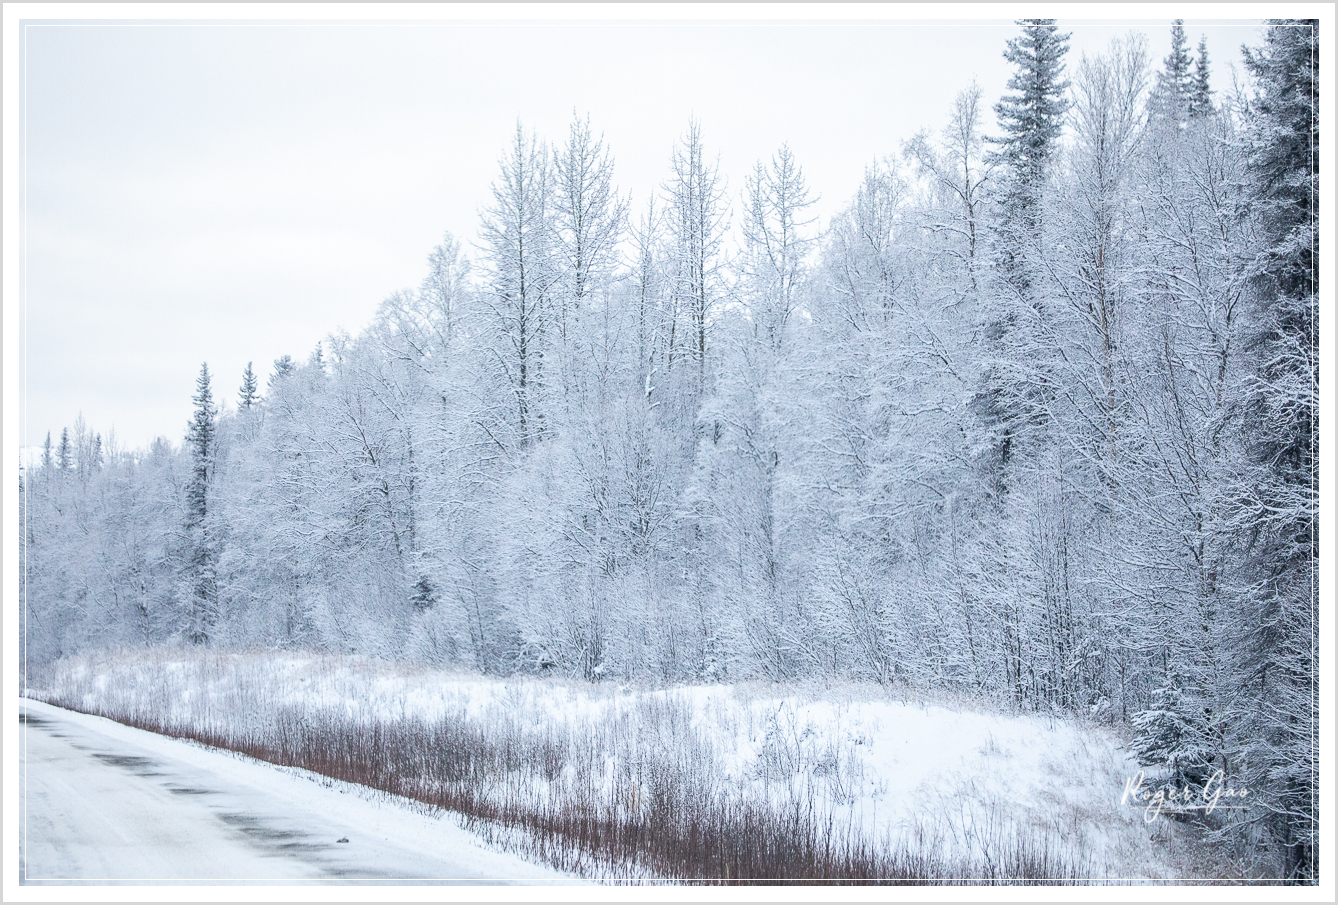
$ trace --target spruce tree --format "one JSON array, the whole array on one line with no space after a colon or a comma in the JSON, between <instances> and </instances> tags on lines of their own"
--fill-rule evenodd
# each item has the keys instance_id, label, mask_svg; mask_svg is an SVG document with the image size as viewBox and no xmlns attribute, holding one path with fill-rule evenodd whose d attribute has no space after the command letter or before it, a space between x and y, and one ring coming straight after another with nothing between
<instances>
[{"instance_id":1,"label":"spruce tree","mask_svg":"<svg viewBox=\"0 0 1338 905\"><path fill-rule=\"evenodd\" d=\"M1163 113L1177 121L1183 121L1191 96L1193 80L1190 70L1191 60L1182 20L1175 19L1171 29L1171 53L1163 60L1163 69L1158 75L1154 95L1157 105Z\"/></svg>"},{"instance_id":2,"label":"spruce tree","mask_svg":"<svg viewBox=\"0 0 1338 905\"><path fill-rule=\"evenodd\" d=\"M1038 202L1052 156L1062 129L1063 117L1069 105L1064 95L1070 84L1064 77L1064 56L1068 49L1069 33L1060 34L1052 19L1024 19L1017 22L1023 26L1023 35L1008 41L1004 57L1017 68L1006 87L1013 93L1004 96L994 108L1004 135L986 140L998 148L988 158L1004 168L1004 217L1032 230L1038 225Z\"/></svg>"},{"instance_id":3,"label":"spruce tree","mask_svg":"<svg viewBox=\"0 0 1338 905\"><path fill-rule=\"evenodd\" d=\"M74 466L74 459L73 448L70 440L68 428L63 428L59 445L57 451L56 459L57 467L62 471L70 471Z\"/></svg>"},{"instance_id":4,"label":"spruce tree","mask_svg":"<svg viewBox=\"0 0 1338 905\"><path fill-rule=\"evenodd\" d=\"M1256 84L1249 119L1248 165L1253 184L1252 212L1258 225L1259 245L1250 271L1255 329L1248 345L1254 370L1241 416L1249 467L1239 493L1239 534L1246 539L1245 608L1237 622L1243 629L1238 666L1240 686L1250 705L1238 730L1247 782L1259 790L1285 854L1285 876L1297 882L1316 882L1318 869L1317 832L1318 725L1316 613L1317 565L1318 363L1317 200L1319 191L1318 70L1318 26L1316 21L1274 20L1262 48L1246 52L1246 65Z\"/></svg>"},{"instance_id":5,"label":"spruce tree","mask_svg":"<svg viewBox=\"0 0 1338 905\"><path fill-rule=\"evenodd\" d=\"M273 362L274 368L267 384L267 389L272 393L276 386L297 372L297 366L290 355L284 355Z\"/></svg>"},{"instance_id":6,"label":"spruce tree","mask_svg":"<svg viewBox=\"0 0 1338 905\"><path fill-rule=\"evenodd\" d=\"M1211 99L1212 91L1210 87L1209 72L1209 60L1205 37L1201 37L1198 47L1198 53L1192 83L1188 110L1192 117L1204 116L1213 112L1214 107Z\"/></svg>"},{"instance_id":7,"label":"spruce tree","mask_svg":"<svg viewBox=\"0 0 1338 905\"><path fill-rule=\"evenodd\" d=\"M426 574L420 576L413 589L410 599L412 604L420 611L425 611L432 608L437 600L437 591Z\"/></svg>"},{"instance_id":8,"label":"spruce tree","mask_svg":"<svg viewBox=\"0 0 1338 905\"><path fill-rule=\"evenodd\" d=\"M217 593L216 556L209 518L209 488L214 464L216 440L216 410L213 402L208 368L205 362L197 380L197 390L193 400L196 409L187 430L186 443L191 457L191 473L186 492L186 529L188 548L188 580L190 599L188 637L193 643L202 644L208 641L217 617Z\"/></svg>"},{"instance_id":9,"label":"spruce tree","mask_svg":"<svg viewBox=\"0 0 1338 905\"><path fill-rule=\"evenodd\" d=\"M1052 19L1019 19L1024 34L1008 42L1004 57L1017 67L1008 84L1009 91L994 108L1004 135L986 140L997 148L986 155L1002 175L1001 216L994 235L1000 281L994 294L994 311L983 328L988 357L993 359L971 404L989 434L984 464L986 479L997 494L1006 491L1007 471L1021 433L1040 422L1044 408L1043 390L1010 373L1009 359L1031 354L1028 338L1020 333L1035 315L1043 318L1043 307L1035 291L1029 249L1034 248L1042 226L1041 199L1068 107L1064 60L1070 35L1059 32Z\"/></svg>"},{"instance_id":10,"label":"spruce tree","mask_svg":"<svg viewBox=\"0 0 1338 905\"><path fill-rule=\"evenodd\" d=\"M1136 714L1131 721L1138 734L1130 747L1141 764L1166 770L1161 784L1177 790L1189 788L1201 791L1219 765L1218 754L1210 744L1213 734L1208 718L1210 713L1201 700L1187 700L1186 686L1193 683L1172 665L1162 686L1154 690L1150 707Z\"/></svg>"},{"instance_id":11,"label":"spruce tree","mask_svg":"<svg viewBox=\"0 0 1338 905\"><path fill-rule=\"evenodd\" d=\"M239 406L242 411L249 411L259 400L258 383L252 367L252 362L248 362L243 375L243 379L239 393Z\"/></svg>"},{"instance_id":12,"label":"spruce tree","mask_svg":"<svg viewBox=\"0 0 1338 905\"><path fill-rule=\"evenodd\" d=\"M42 449L43 449L41 463L44 472L48 472L54 467L54 459L51 433L48 430Z\"/></svg>"}]
</instances>

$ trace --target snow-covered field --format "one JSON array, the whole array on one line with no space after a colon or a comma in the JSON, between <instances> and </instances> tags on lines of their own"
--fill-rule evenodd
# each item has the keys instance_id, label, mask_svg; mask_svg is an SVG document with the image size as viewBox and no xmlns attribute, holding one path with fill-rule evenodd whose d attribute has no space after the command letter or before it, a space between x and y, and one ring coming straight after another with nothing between
<instances>
[{"instance_id":1,"label":"snow-covered field","mask_svg":"<svg viewBox=\"0 0 1338 905\"><path fill-rule=\"evenodd\" d=\"M1183 829L1164 817L1147 823L1142 810L1121 801L1127 780L1140 770L1108 729L1056 717L991 712L965 702L904 699L896 691L861 685L786 687L741 684L652 689L529 678L502 679L427 670L372 660L311 655L227 654L161 650L87 656L63 662L28 691L33 697L167 729L191 726L218 734L260 738L319 723L364 726L446 723L477 728L484 737L552 751L545 774L510 779L492 793L552 802L596 802L630 820L643 812L666 772L679 771L704 795L760 803L786 814L807 808L822 823L882 846L925 851L988 871L1018 839L1074 867L1082 878L1148 880L1214 877L1191 852ZM514 830L495 832L475 821L491 840L525 851ZM589 876L610 872L592 862L582 868Z\"/></svg>"}]
</instances>

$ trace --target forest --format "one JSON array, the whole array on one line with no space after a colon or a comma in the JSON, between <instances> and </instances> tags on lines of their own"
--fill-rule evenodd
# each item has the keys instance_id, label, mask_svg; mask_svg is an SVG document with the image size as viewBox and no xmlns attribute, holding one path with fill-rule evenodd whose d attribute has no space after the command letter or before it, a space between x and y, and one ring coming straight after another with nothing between
<instances>
[{"instance_id":1,"label":"forest","mask_svg":"<svg viewBox=\"0 0 1338 905\"><path fill-rule=\"evenodd\" d=\"M1218 770L1251 792L1251 807L1220 830L1274 853L1287 880L1316 881L1318 734L1318 24L1274 20L1246 53L1247 83L1232 93L1209 82L1208 49L1176 24L1163 62L1134 34L1077 61L1053 20L1023 20L1003 51L1014 73L1001 99L966 86L940 123L869 166L843 211L819 231L801 161L784 145L736 180L715 164L707 124L691 121L669 157L660 193L634 210L615 182L614 155L587 117L548 141L519 125L502 154L476 238L445 237L431 254L420 286L389 295L361 334L333 333L309 354L228 376L201 367L184 437L122 450L81 421L52 435L21 478L22 664L25 677L86 650L178 645L234 650L302 649L453 666L494 676L543 675L662 684L838 678L956 691L1021 711L1071 713L1130 728L1141 762L1161 769L1170 788L1202 788Z\"/></svg>"}]
</instances>

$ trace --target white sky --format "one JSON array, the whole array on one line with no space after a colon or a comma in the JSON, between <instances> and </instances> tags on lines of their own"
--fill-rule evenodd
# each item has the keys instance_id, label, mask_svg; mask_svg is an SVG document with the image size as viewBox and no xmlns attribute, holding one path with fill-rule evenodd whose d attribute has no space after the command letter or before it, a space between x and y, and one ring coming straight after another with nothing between
<instances>
[{"instance_id":1,"label":"white sky","mask_svg":"<svg viewBox=\"0 0 1338 905\"><path fill-rule=\"evenodd\" d=\"M919 128L941 129L954 96L976 79L990 108L1002 94L1012 67L1001 56L1022 7L988 6L994 20L744 23L414 23L117 21L121 6L93 7L99 21L29 19L19 31L23 208L20 443L35 446L82 414L91 430L114 432L122 447L141 447L158 435L181 442L201 361L215 374L215 398L234 402L243 367L252 360L263 387L275 358L287 353L302 361L327 333L362 330L387 294L420 283L430 251L447 229L469 243L516 119L551 142L564 138L574 111L588 115L616 159L616 181L638 209L666 178L671 149L694 114L734 194L749 167L788 141L820 203L822 223L848 200L869 161L893 153ZM1171 16L1135 18L1096 24L1060 17L1059 25L1073 34L1068 69L1132 28L1147 33L1155 66L1168 53ZM1187 19L1190 49L1206 34L1218 96L1228 91L1241 43L1261 44L1257 22ZM350 14L333 7L296 6L285 14L327 17ZM51 16L53 6L17 4L20 18ZM859 14L907 16L907 9L868 5ZM740 7L744 16L775 15L773 6ZM414 6L418 18L441 14L435 7Z\"/></svg>"}]
</instances>

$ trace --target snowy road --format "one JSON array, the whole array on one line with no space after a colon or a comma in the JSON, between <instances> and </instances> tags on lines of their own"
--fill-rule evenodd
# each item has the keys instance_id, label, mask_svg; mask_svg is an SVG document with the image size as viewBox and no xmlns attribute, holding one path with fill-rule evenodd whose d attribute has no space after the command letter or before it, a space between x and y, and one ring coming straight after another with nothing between
<instances>
[{"instance_id":1,"label":"snowy road","mask_svg":"<svg viewBox=\"0 0 1338 905\"><path fill-rule=\"evenodd\" d=\"M484 848L451 820L418 811L400 801L296 771L286 770L25 699L21 705L21 779L20 882L32 885L124 883L573 883L570 879L512 856Z\"/></svg>"}]
</instances>

